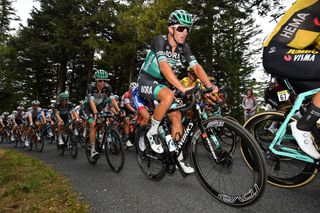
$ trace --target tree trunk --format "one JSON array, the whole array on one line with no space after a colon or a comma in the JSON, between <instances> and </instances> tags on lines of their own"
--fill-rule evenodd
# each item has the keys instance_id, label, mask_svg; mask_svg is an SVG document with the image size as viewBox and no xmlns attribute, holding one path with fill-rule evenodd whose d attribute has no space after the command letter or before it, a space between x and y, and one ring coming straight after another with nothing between
<instances>
[{"instance_id":1,"label":"tree trunk","mask_svg":"<svg viewBox=\"0 0 320 213\"><path fill-rule=\"evenodd\" d=\"M130 71L129 78L129 83L134 81L134 77L138 74L136 73L137 63L137 51L136 44L134 44L134 48L132 52L132 56L130 60L130 64L129 73Z\"/></svg>"},{"instance_id":2,"label":"tree trunk","mask_svg":"<svg viewBox=\"0 0 320 213\"><path fill-rule=\"evenodd\" d=\"M87 84L85 85L90 85L90 84L92 80L92 76L94 73L93 69L94 55L94 50L88 49L86 53L86 58L84 59L85 61L84 67L86 75L86 82L83 82Z\"/></svg>"},{"instance_id":3,"label":"tree trunk","mask_svg":"<svg viewBox=\"0 0 320 213\"><path fill-rule=\"evenodd\" d=\"M57 73L58 73L57 90L57 95L61 94L60 93L65 91L66 87L66 82L67 66L67 62L66 60L62 60L60 63L60 67L59 65Z\"/></svg>"}]
</instances>

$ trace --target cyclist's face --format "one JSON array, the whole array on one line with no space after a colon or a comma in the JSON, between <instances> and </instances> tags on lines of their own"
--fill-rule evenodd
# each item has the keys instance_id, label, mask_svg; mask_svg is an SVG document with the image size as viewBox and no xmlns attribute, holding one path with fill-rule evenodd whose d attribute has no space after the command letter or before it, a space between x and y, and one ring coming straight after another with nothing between
<instances>
[{"instance_id":1,"label":"cyclist's face","mask_svg":"<svg viewBox=\"0 0 320 213\"><path fill-rule=\"evenodd\" d=\"M172 30L175 32L173 33L176 41L180 44L183 44L185 41L188 34L190 30L190 28L180 25L174 25L173 27L172 25Z\"/></svg>"},{"instance_id":2,"label":"cyclist's face","mask_svg":"<svg viewBox=\"0 0 320 213\"><path fill-rule=\"evenodd\" d=\"M68 99L62 99L61 102L64 106L68 101Z\"/></svg>"},{"instance_id":3,"label":"cyclist's face","mask_svg":"<svg viewBox=\"0 0 320 213\"><path fill-rule=\"evenodd\" d=\"M197 78L194 72L188 72L188 74L189 78L193 81L196 81Z\"/></svg>"},{"instance_id":4,"label":"cyclist's face","mask_svg":"<svg viewBox=\"0 0 320 213\"><path fill-rule=\"evenodd\" d=\"M39 106L40 105L32 105L32 109L35 110L37 110Z\"/></svg>"},{"instance_id":5,"label":"cyclist's face","mask_svg":"<svg viewBox=\"0 0 320 213\"><path fill-rule=\"evenodd\" d=\"M106 81L105 80L97 79L97 82L96 80L98 88L104 88L105 86Z\"/></svg>"}]
</instances>

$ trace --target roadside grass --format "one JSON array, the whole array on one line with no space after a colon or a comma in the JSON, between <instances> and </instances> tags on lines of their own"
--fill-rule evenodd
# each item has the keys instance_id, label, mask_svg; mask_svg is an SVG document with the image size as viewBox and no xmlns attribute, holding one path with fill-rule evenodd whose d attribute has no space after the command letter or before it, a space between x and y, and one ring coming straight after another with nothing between
<instances>
[{"instance_id":1,"label":"roadside grass","mask_svg":"<svg viewBox=\"0 0 320 213\"><path fill-rule=\"evenodd\" d=\"M73 192L70 183L63 177L56 173L53 169L42 162L26 155L12 150L0 150L0 213L5 212L85 212L89 212L90 206L86 203L79 200L77 194Z\"/></svg>"}]
</instances>

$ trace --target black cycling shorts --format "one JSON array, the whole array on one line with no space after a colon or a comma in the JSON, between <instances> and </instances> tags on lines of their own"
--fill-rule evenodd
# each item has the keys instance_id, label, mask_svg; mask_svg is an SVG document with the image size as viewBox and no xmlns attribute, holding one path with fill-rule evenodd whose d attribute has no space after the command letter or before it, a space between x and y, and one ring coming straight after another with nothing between
<instances>
[{"instance_id":1,"label":"black cycling shorts","mask_svg":"<svg viewBox=\"0 0 320 213\"><path fill-rule=\"evenodd\" d=\"M158 94L161 89L168 87L164 84L166 84L166 81L158 81L160 80L149 75L141 73L138 79L139 91L139 96L143 98L145 98L149 100L159 100L158 98Z\"/></svg>"}]
</instances>

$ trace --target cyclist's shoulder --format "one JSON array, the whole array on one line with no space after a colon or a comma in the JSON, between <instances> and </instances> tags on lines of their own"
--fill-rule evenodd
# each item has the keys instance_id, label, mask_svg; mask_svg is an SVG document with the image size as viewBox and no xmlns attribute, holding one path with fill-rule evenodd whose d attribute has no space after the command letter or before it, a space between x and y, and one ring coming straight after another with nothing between
<instances>
[{"instance_id":1,"label":"cyclist's shoulder","mask_svg":"<svg viewBox=\"0 0 320 213\"><path fill-rule=\"evenodd\" d=\"M69 109L73 109L77 106L72 102L68 102L67 106L68 106Z\"/></svg>"},{"instance_id":2,"label":"cyclist's shoulder","mask_svg":"<svg viewBox=\"0 0 320 213\"><path fill-rule=\"evenodd\" d=\"M154 42L164 42L168 40L168 37L165 35L158 35L154 37Z\"/></svg>"},{"instance_id":3,"label":"cyclist's shoulder","mask_svg":"<svg viewBox=\"0 0 320 213\"><path fill-rule=\"evenodd\" d=\"M151 49L152 50L156 47L165 47L168 42L168 39L166 35L159 35L155 36L152 42Z\"/></svg>"}]
</instances>

